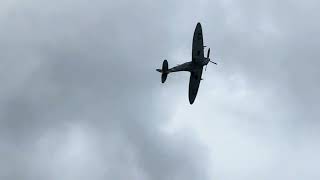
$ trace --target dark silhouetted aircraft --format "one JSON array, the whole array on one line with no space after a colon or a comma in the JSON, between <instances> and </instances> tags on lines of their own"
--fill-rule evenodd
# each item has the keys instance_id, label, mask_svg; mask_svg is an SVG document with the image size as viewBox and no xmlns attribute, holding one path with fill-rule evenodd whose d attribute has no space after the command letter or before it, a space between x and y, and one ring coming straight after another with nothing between
<instances>
[{"instance_id":1,"label":"dark silhouetted aircraft","mask_svg":"<svg viewBox=\"0 0 320 180\"><path fill-rule=\"evenodd\" d=\"M164 60L162 65L162 69L157 69L158 72L162 73L161 78L163 84L166 80L168 74L174 72L183 71L187 71L191 73L190 77L189 86L189 101L192 105L196 97L200 83L203 69L203 66L207 66L209 62L213 63L214 64L218 64L210 60L209 56L210 54L210 48L209 48L207 53L207 57L204 57L204 48L207 47L203 45L203 37L201 25L200 23L197 23L194 33L193 39L192 50L192 61L176 66L172 68L168 69L168 61Z\"/></svg>"}]
</instances>

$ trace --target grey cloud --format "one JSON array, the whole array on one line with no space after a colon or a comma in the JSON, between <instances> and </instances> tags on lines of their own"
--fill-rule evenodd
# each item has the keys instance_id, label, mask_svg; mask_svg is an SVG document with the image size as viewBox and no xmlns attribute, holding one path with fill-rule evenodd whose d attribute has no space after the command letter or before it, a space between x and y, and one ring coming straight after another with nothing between
<instances>
[{"instance_id":1,"label":"grey cloud","mask_svg":"<svg viewBox=\"0 0 320 180\"><path fill-rule=\"evenodd\" d=\"M317 142L319 138L319 97L317 93L319 88L319 63L317 59L320 57L318 50L319 38L317 34L319 27L317 20L319 3L315 1L302 2L298 1L266 1L260 2L243 1L239 2L231 1L209 2L205 9L205 14L201 16L204 20L204 36L208 36L206 40L211 47L220 65L204 75L211 81L202 83L202 88L206 87L198 97L203 105L197 110L197 114L206 114L201 117L200 127L210 132L204 133L208 143L218 150L212 155L216 161L213 160L216 174L212 175L219 179L319 179L319 174L315 168L320 155L317 151L319 147ZM183 110L185 121L192 121L196 116ZM241 80L234 80L235 77Z\"/></svg>"},{"instance_id":2,"label":"grey cloud","mask_svg":"<svg viewBox=\"0 0 320 180\"><path fill-rule=\"evenodd\" d=\"M159 98L159 78L154 69L161 57L170 50L169 42L162 41L163 37L170 36L168 25L161 24L170 17L157 8L168 6L168 2L157 3L141 2L135 3L123 1L117 2L83 1L45 2L39 1L27 2L21 1L13 5L2 21L1 43L3 58L2 80L5 84L1 97L1 146L3 150L1 160L2 177L8 179L189 179L206 178L205 164L207 156L199 155L206 151L195 139L188 137L177 138L166 135L160 128L170 120L171 111L160 104L165 102ZM165 9L170 12L175 5Z\"/></svg>"},{"instance_id":3,"label":"grey cloud","mask_svg":"<svg viewBox=\"0 0 320 180\"><path fill-rule=\"evenodd\" d=\"M317 20L316 1L301 2L297 1L284 2L272 1L253 2L249 1L190 1L186 2L122 1L34 1L21 1L6 3L0 16L0 49L1 63L0 80L2 84L0 99L0 141L0 176L7 179L205 179L211 177L222 179L317 179L316 163L319 158L317 140L319 136L318 111L319 104L318 61L319 24ZM176 74L169 77L169 84L160 85L159 76L154 69L161 65L161 59L168 58L170 66L186 61L190 54L193 29L197 21L202 22L205 44L212 48L212 56L217 58L219 65L215 67L208 67L197 98L198 103L191 107L186 107L179 97L187 97L187 74ZM174 118L180 117L180 122L206 124L198 133L184 129L173 135L164 133L163 129ZM197 138L207 133L205 144ZM245 96L238 96L236 91L243 88Z\"/></svg>"}]
</instances>

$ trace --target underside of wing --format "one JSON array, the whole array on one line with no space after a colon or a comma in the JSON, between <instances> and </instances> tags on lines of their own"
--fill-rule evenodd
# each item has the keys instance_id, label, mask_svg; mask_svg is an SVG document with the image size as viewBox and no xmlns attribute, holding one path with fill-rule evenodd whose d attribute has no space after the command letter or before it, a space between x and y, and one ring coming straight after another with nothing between
<instances>
[{"instance_id":1,"label":"underside of wing","mask_svg":"<svg viewBox=\"0 0 320 180\"><path fill-rule=\"evenodd\" d=\"M202 68L197 71L191 72L189 84L189 100L190 104L194 104L193 103L195 99L196 98L200 83L202 74L203 68Z\"/></svg>"},{"instance_id":2,"label":"underside of wing","mask_svg":"<svg viewBox=\"0 0 320 180\"><path fill-rule=\"evenodd\" d=\"M196 63L198 61L202 59L203 59L204 55L203 43L203 39L202 28L200 23L198 23L194 32L192 47L192 61Z\"/></svg>"}]
</instances>

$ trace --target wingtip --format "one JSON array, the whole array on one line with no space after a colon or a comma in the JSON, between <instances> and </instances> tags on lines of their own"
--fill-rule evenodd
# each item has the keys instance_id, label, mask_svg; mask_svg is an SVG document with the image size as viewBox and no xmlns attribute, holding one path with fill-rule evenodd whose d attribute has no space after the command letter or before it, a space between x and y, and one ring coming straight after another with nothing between
<instances>
[{"instance_id":1,"label":"wingtip","mask_svg":"<svg viewBox=\"0 0 320 180\"><path fill-rule=\"evenodd\" d=\"M195 100L195 97L194 99L189 97L189 102L191 106L194 102Z\"/></svg>"}]
</instances>

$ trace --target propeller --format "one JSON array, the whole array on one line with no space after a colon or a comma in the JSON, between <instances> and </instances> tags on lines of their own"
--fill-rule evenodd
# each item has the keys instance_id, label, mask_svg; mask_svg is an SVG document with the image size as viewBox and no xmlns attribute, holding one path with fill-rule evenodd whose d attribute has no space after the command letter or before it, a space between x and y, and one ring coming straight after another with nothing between
<instances>
[{"instance_id":1,"label":"propeller","mask_svg":"<svg viewBox=\"0 0 320 180\"><path fill-rule=\"evenodd\" d=\"M210 62L216 65L217 65L217 63L212 61L208 61Z\"/></svg>"},{"instance_id":2,"label":"propeller","mask_svg":"<svg viewBox=\"0 0 320 180\"><path fill-rule=\"evenodd\" d=\"M210 47L207 52L207 58L209 59L210 53ZM207 68L207 64L205 67L205 72ZM210 61L211 60L209 60L209 61Z\"/></svg>"},{"instance_id":3,"label":"propeller","mask_svg":"<svg viewBox=\"0 0 320 180\"><path fill-rule=\"evenodd\" d=\"M210 60L209 56L210 56L210 48L209 47L207 54L207 58L209 59L209 63L210 62L214 64L217 65L217 63Z\"/></svg>"},{"instance_id":4,"label":"propeller","mask_svg":"<svg viewBox=\"0 0 320 180\"><path fill-rule=\"evenodd\" d=\"M211 61L209 57L210 57L210 47L207 52L207 59L209 59L209 63L210 62L216 65L217 65L217 63L212 61ZM205 72L207 68L207 64L205 67Z\"/></svg>"}]
</instances>

